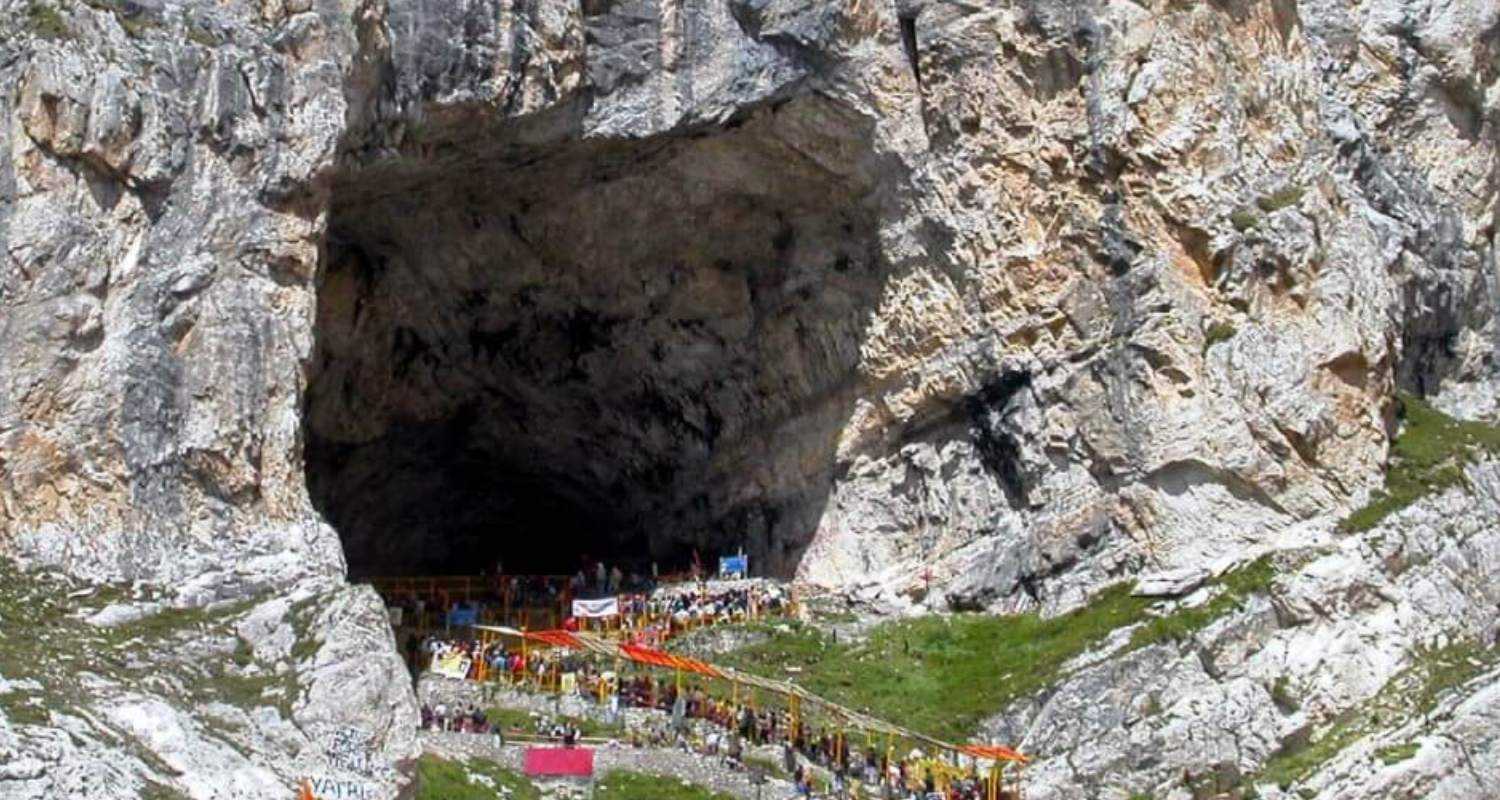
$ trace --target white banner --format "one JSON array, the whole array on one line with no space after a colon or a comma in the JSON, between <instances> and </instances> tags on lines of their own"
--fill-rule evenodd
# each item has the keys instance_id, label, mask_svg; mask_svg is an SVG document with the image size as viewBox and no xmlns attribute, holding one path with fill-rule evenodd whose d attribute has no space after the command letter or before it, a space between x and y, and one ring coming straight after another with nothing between
<instances>
[{"instance_id":1,"label":"white banner","mask_svg":"<svg viewBox=\"0 0 1500 800\"><path fill-rule=\"evenodd\" d=\"M462 679L468 675L470 659L457 651L435 659L431 669L433 673L451 678Z\"/></svg>"},{"instance_id":2,"label":"white banner","mask_svg":"<svg viewBox=\"0 0 1500 800\"><path fill-rule=\"evenodd\" d=\"M596 618L616 616L619 614L619 607L618 598L612 597L607 599L593 600L573 600L572 605L572 615L577 618Z\"/></svg>"}]
</instances>

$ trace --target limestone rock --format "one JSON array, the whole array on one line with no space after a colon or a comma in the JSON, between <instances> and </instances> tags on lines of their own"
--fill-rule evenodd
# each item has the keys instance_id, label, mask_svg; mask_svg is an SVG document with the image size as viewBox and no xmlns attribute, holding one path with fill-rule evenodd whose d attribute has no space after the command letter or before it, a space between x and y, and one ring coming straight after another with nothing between
<instances>
[{"instance_id":1,"label":"limestone rock","mask_svg":"<svg viewBox=\"0 0 1500 800\"><path fill-rule=\"evenodd\" d=\"M260 783L337 721L340 695L370 704L369 729L394 731L411 704L372 595L338 588L345 575L598 553L644 553L663 562L743 547L759 570L843 590L882 610L1063 610L1127 575L1208 569L1319 530L1368 499L1386 458L1395 390L1417 391L1458 415L1496 416L1496 151L1500 9L1487 0L1322 0L1213 3L705 0L547 2L390 0L0 1L0 553L86 581L151 586L166 609L295 596L332 598L313 630L280 626L281 609L241 622L245 637L305 676L312 705L289 725L229 714L264 732L245 758L208 746L200 770L225 776L173 784L201 796ZM1278 643L1349 617L1366 621L1334 638L1348 672L1314 694L1336 704L1370 689L1353 664L1385 676L1408 649L1409 619L1372 616L1397 591L1361 553L1277 594ZM46 728L0 726L0 774L21 793L103 797L172 776ZM1219 647L1209 704L1228 710L1202 748L1248 768L1270 744L1235 727L1265 722L1263 673L1228 682L1245 648ZM121 697L99 687L87 713L176 754L192 752L205 717L156 691ZM1437 584L1400 583L1402 613L1436 612L1457 629L1476 611ZM393 734L377 745L379 792L394 794L411 742ZM1092 720L1056 727L1057 743L1129 714L1096 707ZM1477 569L1428 535L1414 548ZM322 635L316 660L290 665Z\"/></svg>"},{"instance_id":2,"label":"limestone rock","mask_svg":"<svg viewBox=\"0 0 1500 800\"><path fill-rule=\"evenodd\" d=\"M1500 629L1493 613L1497 599L1496 564L1499 467L1492 462L1468 469L1470 486L1421 501L1365 532L1283 562L1268 597L1257 595L1184 641L1131 650L1128 637L1115 637L1096 653L1083 657L1044 699L1024 701L992 721L990 730L1037 757L1027 795L1125 797L1133 793L1179 797L1257 789L1262 797L1399 797L1411 791L1442 797L1484 796L1482 776L1497 757L1492 705L1500 661ZM1323 742L1301 772L1281 772L1276 759L1307 749L1309 741Z\"/></svg>"}]
</instances>

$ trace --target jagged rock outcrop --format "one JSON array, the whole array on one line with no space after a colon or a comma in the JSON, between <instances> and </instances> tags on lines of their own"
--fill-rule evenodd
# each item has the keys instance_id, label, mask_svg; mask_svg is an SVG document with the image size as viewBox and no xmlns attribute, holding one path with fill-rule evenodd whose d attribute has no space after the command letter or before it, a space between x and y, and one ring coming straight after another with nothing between
<instances>
[{"instance_id":1,"label":"jagged rock outcrop","mask_svg":"<svg viewBox=\"0 0 1500 800\"><path fill-rule=\"evenodd\" d=\"M229 0L0 0L0 236L6 254L0 293L0 551L26 564L97 582L143 581L185 605L325 590L374 611L369 591L337 588L343 574L588 550L658 556L742 546L768 571L855 591L877 608L1058 609L1134 572L1191 569L1305 533L1361 504L1380 479L1398 386L1468 417L1496 415L1496 131L1500 121L1500 12L1486 0L1183 2L670 0ZM395 658L382 627L321 655L348 665ZM340 714L340 698L313 689L293 725ZM357 691L379 696L395 678L383 667L349 679ZM164 785L207 798L211 785L162 774ZM396 725L411 704L394 703L364 727ZM233 758L266 767L276 759L254 743ZM400 781L382 772L370 790L391 797ZM387 767L410 742L378 750Z\"/></svg>"},{"instance_id":2,"label":"jagged rock outcrop","mask_svg":"<svg viewBox=\"0 0 1500 800\"><path fill-rule=\"evenodd\" d=\"M1038 756L1039 766L1029 773L1029 796L1123 798L1139 795L1174 798L1261 796L1266 798L1491 797L1496 789L1488 777L1500 768L1500 730L1495 724L1493 701L1500 676L1500 580L1494 556L1500 544L1494 521L1500 514L1500 468L1489 462L1467 468L1467 486L1423 500L1358 536L1307 530L1304 546L1280 551L1269 562L1275 574L1265 587L1181 640L1140 646L1134 629L1123 629L1098 652L1087 654L1048 695L1024 701L993 720L992 732ZM1202 608L1218 590L1205 589L1179 603Z\"/></svg>"}]
</instances>

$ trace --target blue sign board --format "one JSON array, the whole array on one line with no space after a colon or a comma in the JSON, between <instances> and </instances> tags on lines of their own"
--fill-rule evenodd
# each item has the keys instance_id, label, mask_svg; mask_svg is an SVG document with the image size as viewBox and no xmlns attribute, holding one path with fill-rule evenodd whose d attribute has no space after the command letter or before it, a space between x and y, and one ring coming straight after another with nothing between
<instances>
[{"instance_id":1,"label":"blue sign board","mask_svg":"<svg viewBox=\"0 0 1500 800\"><path fill-rule=\"evenodd\" d=\"M742 578L748 576L748 556L742 555L737 556L721 557L719 573L721 577L725 577L734 576Z\"/></svg>"}]
</instances>

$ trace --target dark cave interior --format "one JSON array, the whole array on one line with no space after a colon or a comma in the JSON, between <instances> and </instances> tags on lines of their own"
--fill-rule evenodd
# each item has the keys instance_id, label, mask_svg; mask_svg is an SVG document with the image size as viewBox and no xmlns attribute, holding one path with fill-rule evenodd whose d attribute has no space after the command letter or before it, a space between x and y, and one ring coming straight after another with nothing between
<instances>
[{"instance_id":1,"label":"dark cave interior","mask_svg":"<svg viewBox=\"0 0 1500 800\"><path fill-rule=\"evenodd\" d=\"M864 329L885 285L866 132L859 122L826 101L805 98L718 127L655 139L477 147L457 133L436 155L370 166L339 177L335 187L319 285L315 344L304 405L306 478L315 505L341 534L352 576L478 573L501 561L509 572L558 574L574 571L584 555L633 566L655 560L667 568L743 547L761 574L790 574L815 527L833 477L835 440L851 408Z\"/></svg>"}]
</instances>

